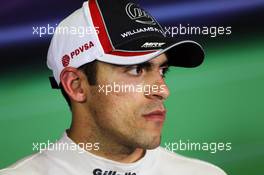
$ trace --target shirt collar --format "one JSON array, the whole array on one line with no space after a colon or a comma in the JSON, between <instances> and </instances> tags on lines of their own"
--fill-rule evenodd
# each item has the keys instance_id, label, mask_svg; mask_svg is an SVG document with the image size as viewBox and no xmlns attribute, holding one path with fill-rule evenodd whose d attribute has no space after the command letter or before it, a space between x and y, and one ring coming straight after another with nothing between
<instances>
[{"instance_id":1,"label":"shirt collar","mask_svg":"<svg viewBox=\"0 0 264 175\"><path fill-rule=\"evenodd\" d=\"M156 154L155 153L155 149L153 150L146 150L146 152L144 156L140 159L135 162L131 163L123 163L107 159L103 157L98 156L92 153L85 150L79 146L72 140L68 136L66 132L64 132L60 140L56 142L57 148L60 147L60 149L55 149L57 150L52 151L52 154L56 154L56 156L64 160L62 161L69 161L79 166L84 166L84 168L92 169L99 168L103 170L111 171L116 171L120 173L127 172L139 172L144 166L144 169L152 167L156 159L155 158Z\"/></svg>"}]
</instances>

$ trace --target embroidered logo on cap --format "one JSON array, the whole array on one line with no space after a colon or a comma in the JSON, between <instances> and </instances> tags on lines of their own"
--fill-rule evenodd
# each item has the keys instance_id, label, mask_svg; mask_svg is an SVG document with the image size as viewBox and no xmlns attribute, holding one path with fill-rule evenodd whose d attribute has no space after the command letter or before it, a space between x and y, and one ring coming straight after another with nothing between
<instances>
[{"instance_id":1,"label":"embroidered logo on cap","mask_svg":"<svg viewBox=\"0 0 264 175\"><path fill-rule=\"evenodd\" d=\"M137 6L137 5L133 3L129 3L127 4L125 9L127 14L130 18L130 19L134 20L139 23L151 25L156 25L156 23L155 19L151 16L145 11Z\"/></svg>"},{"instance_id":2,"label":"embroidered logo on cap","mask_svg":"<svg viewBox=\"0 0 264 175\"><path fill-rule=\"evenodd\" d=\"M164 45L165 43L151 42L147 42L145 43L140 47L145 48L147 48L160 47Z\"/></svg>"},{"instance_id":3,"label":"embroidered logo on cap","mask_svg":"<svg viewBox=\"0 0 264 175\"><path fill-rule=\"evenodd\" d=\"M70 56L68 55L64 55L62 58L62 63L64 67L67 67L69 65L70 61Z\"/></svg>"},{"instance_id":4,"label":"embroidered logo on cap","mask_svg":"<svg viewBox=\"0 0 264 175\"><path fill-rule=\"evenodd\" d=\"M86 43L72 51L69 55L67 54L65 54L62 58L62 63L64 67L66 67L70 64L70 60L82 53L88 50L95 45L93 43L92 41L88 41L90 42Z\"/></svg>"}]
</instances>

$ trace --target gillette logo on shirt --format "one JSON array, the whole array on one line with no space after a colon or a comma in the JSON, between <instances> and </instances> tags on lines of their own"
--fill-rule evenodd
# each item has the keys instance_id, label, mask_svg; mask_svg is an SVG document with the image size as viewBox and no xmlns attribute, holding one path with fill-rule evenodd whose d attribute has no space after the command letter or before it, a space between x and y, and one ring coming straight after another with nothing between
<instances>
[{"instance_id":1,"label":"gillette logo on shirt","mask_svg":"<svg viewBox=\"0 0 264 175\"><path fill-rule=\"evenodd\" d=\"M93 170L93 175L136 175L136 173L129 172L121 173L116 172L118 171L108 170L104 170L97 168Z\"/></svg>"}]
</instances>

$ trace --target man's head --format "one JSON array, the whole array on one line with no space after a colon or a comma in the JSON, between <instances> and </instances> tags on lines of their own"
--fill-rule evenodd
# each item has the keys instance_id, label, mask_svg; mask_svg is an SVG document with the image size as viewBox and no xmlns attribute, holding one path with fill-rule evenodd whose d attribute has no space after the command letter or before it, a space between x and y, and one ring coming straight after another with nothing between
<instances>
[{"instance_id":1,"label":"man's head","mask_svg":"<svg viewBox=\"0 0 264 175\"><path fill-rule=\"evenodd\" d=\"M79 127L85 127L89 126L91 134L102 141L110 141L131 147L154 148L159 145L162 126L165 115L165 109L163 105L164 100L168 97L169 93L168 89L164 82L163 72L167 70L168 65L172 66L189 67L196 67L202 63L204 56L203 50L199 44L193 41L175 41L166 37L162 28L156 20L147 12L135 4L127 0L106 1L100 0L90 0L83 4L83 8L76 11L60 23L53 37L49 50L47 64L52 71L57 84L61 84L63 88L65 96L70 98L73 116L73 123L79 123ZM79 35L60 33L60 28L77 28L80 27L85 27L95 31L87 34L80 38ZM117 93L114 89L115 84L121 86ZM133 92L130 90L134 88Z\"/></svg>"},{"instance_id":2,"label":"man's head","mask_svg":"<svg viewBox=\"0 0 264 175\"><path fill-rule=\"evenodd\" d=\"M67 94L70 98L73 112L77 110L81 110L83 115L91 117L90 122L94 122L93 126L100 131L99 135L102 137L108 138L127 146L135 148L142 148L149 149L157 147L160 143L161 130L165 117L165 109L163 104L164 100L169 96L169 91L164 81L164 74L168 68L166 55L162 53L162 55L143 64L127 66L121 66L100 62L96 62L96 84L91 84L87 78L84 71L73 68L65 68L61 75L61 82ZM113 82L117 85L129 85L134 87L134 90L123 89L119 88L119 91L112 91L107 94L103 91L99 91L99 87L109 85L113 86ZM139 87L156 87L149 91L139 90Z\"/></svg>"}]
</instances>

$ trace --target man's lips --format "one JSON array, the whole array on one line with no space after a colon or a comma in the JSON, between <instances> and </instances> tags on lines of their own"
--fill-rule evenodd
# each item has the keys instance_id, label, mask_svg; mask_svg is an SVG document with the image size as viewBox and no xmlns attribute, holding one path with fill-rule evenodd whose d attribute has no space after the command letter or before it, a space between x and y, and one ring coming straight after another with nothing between
<instances>
[{"instance_id":1,"label":"man's lips","mask_svg":"<svg viewBox=\"0 0 264 175\"><path fill-rule=\"evenodd\" d=\"M151 112L147 114L144 114L143 117L147 120L158 121L163 122L165 119L166 115L166 111L164 110L158 110Z\"/></svg>"}]
</instances>

